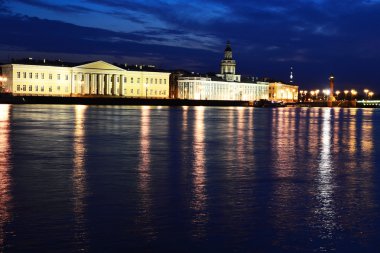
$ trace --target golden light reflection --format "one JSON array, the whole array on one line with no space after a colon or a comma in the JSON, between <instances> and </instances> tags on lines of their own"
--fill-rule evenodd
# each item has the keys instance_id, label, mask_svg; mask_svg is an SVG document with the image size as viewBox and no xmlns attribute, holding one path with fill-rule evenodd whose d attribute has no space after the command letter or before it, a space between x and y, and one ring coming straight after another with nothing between
<instances>
[{"instance_id":1,"label":"golden light reflection","mask_svg":"<svg viewBox=\"0 0 380 253\"><path fill-rule=\"evenodd\" d=\"M9 222L11 217L10 208L11 197L10 192L11 179L9 174L10 172L10 119L10 115L11 105L4 105L0 104L0 252L4 252L5 242L5 225Z\"/></svg>"},{"instance_id":2,"label":"golden light reflection","mask_svg":"<svg viewBox=\"0 0 380 253\"><path fill-rule=\"evenodd\" d=\"M320 236L322 238L332 238L334 230L336 226L336 215L333 196L334 192L334 185L333 174L334 168L332 160L331 149L332 142L331 115L332 110L326 108L323 112L323 119L321 137L321 146L319 163L318 170L318 193L317 197L319 205L316 212L321 223Z\"/></svg>"},{"instance_id":3,"label":"golden light reflection","mask_svg":"<svg viewBox=\"0 0 380 253\"><path fill-rule=\"evenodd\" d=\"M205 236L206 231L206 227L208 219L208 215L206 206L207 202L206 185L205 158L205 139L204 126L204 107L197 107L195 110L194 135L193 137L194 139L193 150L194 154L193 181L193 197L191 203L191 209L195 212L192 222L195 226L193 235L196 237L201 238Z\"/></svg>"},{"instance_id":4,"label":"golden light reflection","mask_svg":"<svg viewBox=\"0 0 380 253\"><path fill-rule=\"evenodd\" d=\"M86 177L85 164L85 154L86 150L85 143L85 114L88 106L82 105L75 105L75 117L74 144L74 156L73 185L74 203L75 225L75 238L78 244L80 244L83 249L86 247L86 242L88 237L87 232L85 225L85 208L86 206L85 199L87 195Z\"/></svg>"},{"instance_id":5,"label":"golden light reflection","mask_svg":"<svg viewBox=\"0 0 380 253\"><path fill-rule=\"evenodd\" d=\"M147 236L149 241L155 239L156 234L154 229L152 225L152 213L153 209L152 205L151 186L151 174L150 170L151 164L151 156L150 123L151 111L149 106L142 107L141 116L140 127L141 131L140 136L140 148L139 159L138 172L139 176L138 183L138 189L141 196L139 212L139 216L137 222L143 224L140 226L144 228L143 233Z\"/></svg>"}]
</instances>

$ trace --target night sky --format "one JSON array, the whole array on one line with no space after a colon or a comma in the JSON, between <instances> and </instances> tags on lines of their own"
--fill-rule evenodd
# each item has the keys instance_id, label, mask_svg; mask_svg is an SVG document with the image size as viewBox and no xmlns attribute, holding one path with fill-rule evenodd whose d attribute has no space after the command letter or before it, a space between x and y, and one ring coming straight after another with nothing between
<instances>
[{"instance_id":1,"label":"night sky","mask_svg":"<svg viewBox=\"0 0 380 253\"><path fill-rule=\"evenodd\" d=\"M197 72L218 72L226 41L231 40L234 56L237 62L237 70L239 74L273 78L288 81L290 68L294 66L296 82L303 88L328 88L328 78L331 71L336 75L336 88L369 88L380 92L380 42L380 0L254 0L250 1L242 0L233 1L199 0L184 1L166 0L124 1L114 0L0 0L0 62L6 62L12 58L23 58L27 57L57 59L74 62L102 59L111 63L152 64L165 69L184 69Z\"/></svg>"}]
</instances>

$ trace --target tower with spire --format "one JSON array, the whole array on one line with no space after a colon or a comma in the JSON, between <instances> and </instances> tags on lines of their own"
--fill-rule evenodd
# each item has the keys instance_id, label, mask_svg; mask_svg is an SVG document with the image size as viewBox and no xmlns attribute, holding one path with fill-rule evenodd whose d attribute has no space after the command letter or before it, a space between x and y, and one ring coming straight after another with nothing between
<instances>
[{"instance_id":1,"label":"tower with spire","mask_svg":"<svg viewBox=\"0 0 380 253\"><path fill-rule=\"evenodd\" d=\"M232 50L230 41L227 41L226 47L224 51L224 58L221 62L221 70L220 75L217 75L228 81L233 81L240 82L240 75L236 75L236 61L233 59L232 54Z\"/></svg>"}]
</instances>

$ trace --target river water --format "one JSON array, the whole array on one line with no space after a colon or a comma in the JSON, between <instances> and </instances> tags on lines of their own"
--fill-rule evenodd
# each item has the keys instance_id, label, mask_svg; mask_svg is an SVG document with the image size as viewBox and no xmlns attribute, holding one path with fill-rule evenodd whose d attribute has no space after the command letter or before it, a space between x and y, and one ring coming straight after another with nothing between
<instances>
[{"instance_id":1,"label":"river water","mask_svg":"<svg viewBox=\"0 0 380 253\"><path fill-rule=\"evenodd\" d=\"M249 108L103 106L65 105L0 105L0 252L331 252L376 252L380 247L380 109L281 108L275 109Z\"/></svg>"}]
</instances>

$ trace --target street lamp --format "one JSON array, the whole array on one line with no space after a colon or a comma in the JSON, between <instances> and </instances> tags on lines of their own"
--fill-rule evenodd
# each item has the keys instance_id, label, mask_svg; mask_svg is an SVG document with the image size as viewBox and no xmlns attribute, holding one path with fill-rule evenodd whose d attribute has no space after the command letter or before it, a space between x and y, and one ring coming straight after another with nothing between
<instances>
[{"instance_id":1,"label":"street lamp","mask_svg":"<svg viewBox=\"0 0 380 253\"><path fill-rule=\"evenodd\" d=\"M357 95L357 91L353 89L354 90L351 90L352 98L354 101L354 97Z\"/></svg>"},{"instance_id":2,"label":"street lamp","mask_svg":"<svg viewBox=\"0 0 380 253\"><path fill-rule=\"evenodd\" d=\"M339 100L338 98L341 92L338 90L334 93L336 93L336 99Z\"/></svg>"},{"instance_id":3,"label":"street lamp","mask_svg":"<svg viewBox=\"0 0 380 253\"><path fill-rule=\"evenodd\" d=\"M372 98L374 94L375 93L371 91L368 93L369 97L369 98L373 99Z\"/></svg>"},{"instance_id":4,"label":"street lamp","mask_svg":"<svg viewBox=\"0 0 380 253\"><path fill-rule=\"evenodd\" d=\"M348 90L344 90L345 98L346 101L347 99L347 94L350 92Z\"/></svg>"},{"instance_id":5,"label":"street lamp","mask_svg":"<svg viewBox=\"0 0 380 253\"><path fill-rule=\"evenodd\" d=\"M366 98L368 99L368 95L369 91L368 89L364 89L364 93L366 94Z\"/></svg>"}]
</instances>

